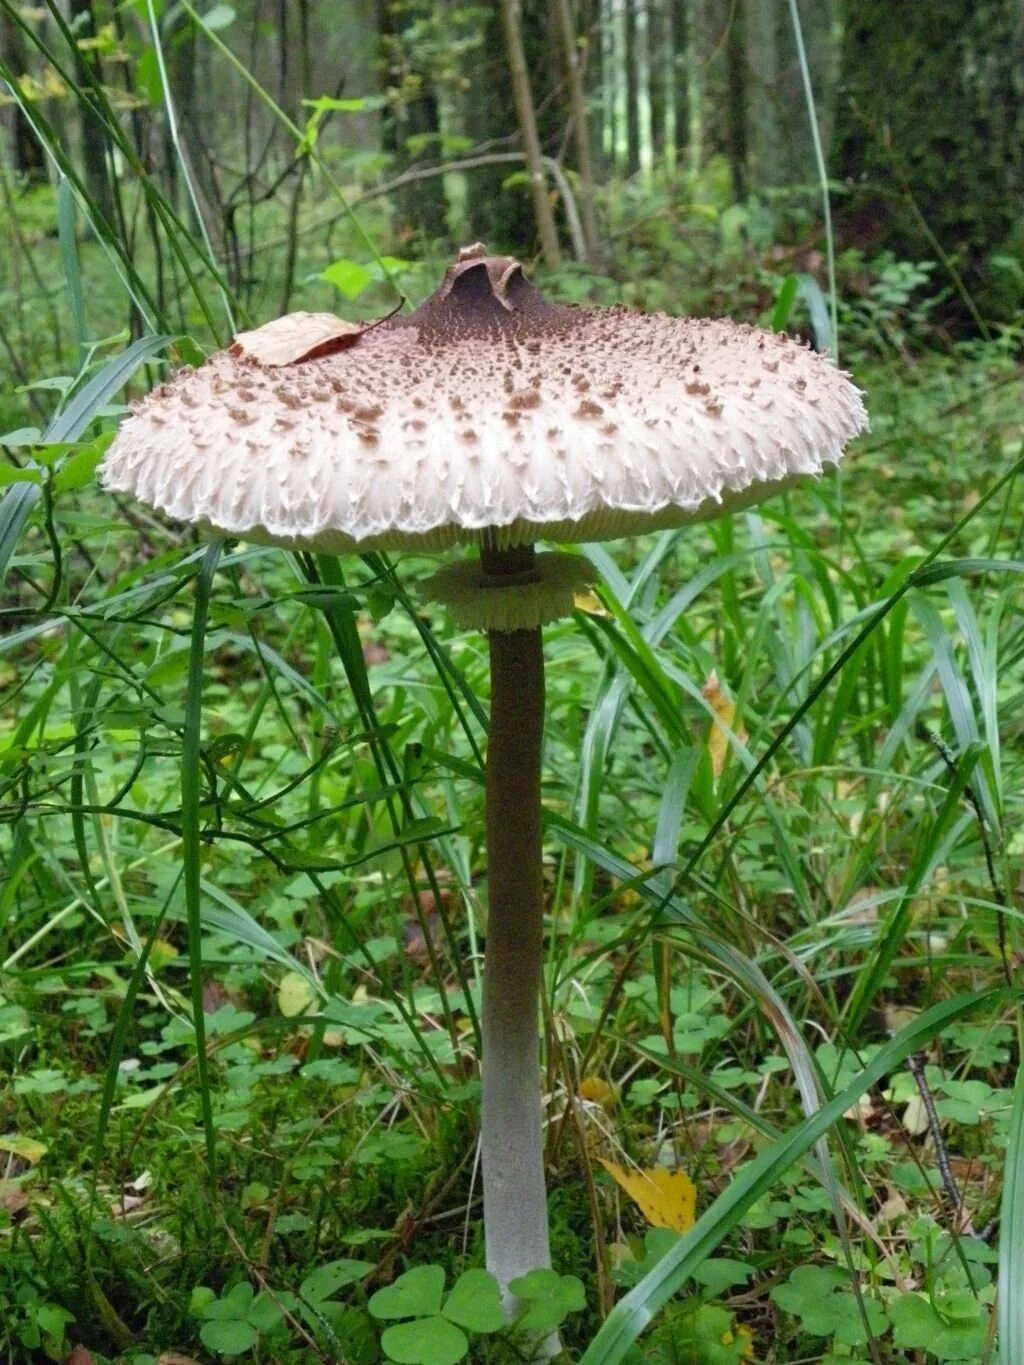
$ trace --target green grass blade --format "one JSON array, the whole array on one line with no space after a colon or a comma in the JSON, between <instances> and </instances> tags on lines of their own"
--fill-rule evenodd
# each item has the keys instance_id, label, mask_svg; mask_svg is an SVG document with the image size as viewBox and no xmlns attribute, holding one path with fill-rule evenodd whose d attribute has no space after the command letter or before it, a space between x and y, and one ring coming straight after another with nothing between
<instances>
[{"instance_id":1,"label":"green grass blade","mask_svg":"<svg viewBox=\"0 0 1024 1365\"><path fill-rule=\"evenodd\" d=\"M4 584L8 567L30 514L41 496L42 490L37 484L17 483L11 486L0 503L0 589Z\"/></svg>"},{"instance_id":2,"label":"green grass blade","mask_svg":"<svg viewBox=\"0 0 1024 1365\"><path fill-rule=\"evenodd\" d=\"M75 218L75 204L73 192L67 177L62 175L58 181L57 194L57 224L62 266L68 289L68 297L75 329L76 340L80 349L84 348L88 336L77 248Z\"/></svg>"},{"instance_id":3,"label":"green grass blade","mask_svg":"<svg viewBox=\"0 0 1024 1365\"><path fill-rule=\"evenodd\" d=\"M175 338L169 335L153 335L136 341L107 363L83 385L62 411L55 416L43 433L43 441L50 443L75 441L80 438L100 408L121 389L139 366L173 344Z\"/></svg>"}]
</instances>

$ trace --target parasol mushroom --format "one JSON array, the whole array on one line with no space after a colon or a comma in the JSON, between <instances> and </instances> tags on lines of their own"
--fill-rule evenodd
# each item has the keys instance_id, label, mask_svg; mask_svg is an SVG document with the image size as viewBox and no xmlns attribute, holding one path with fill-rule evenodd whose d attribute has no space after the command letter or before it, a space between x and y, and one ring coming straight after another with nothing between
<instances>
[{"instance_id":1,"label":"parasol mushroom","mask_svg":"<svg viewBox=\"0 0 1024 1365\"><path fill-rule=\"evenodd\" d=\"M480 557L443 568L429 584L459 625L488 632L491 672L486 808L489 897L482 1019L482 1155L487 1263L513 1312L510 1280L550 1261L543 1164L537 1007L542 956L541 759L544 690L541 625L572 611L574 595L594 574L582 555L534 554L535 541L595 541L707 519L755 503L834 463L867 420L858 390L826 359L785 337L738 324L553 305L528 281L519 262L475 246L462 251L437 292L413 313L362 330L324 315L295 315L240 338L198 370L183 370L148 397L122 426L103 463L102 484L215 534L321 552L446 548L473 542Z\"/></svg>"}]
</instances>

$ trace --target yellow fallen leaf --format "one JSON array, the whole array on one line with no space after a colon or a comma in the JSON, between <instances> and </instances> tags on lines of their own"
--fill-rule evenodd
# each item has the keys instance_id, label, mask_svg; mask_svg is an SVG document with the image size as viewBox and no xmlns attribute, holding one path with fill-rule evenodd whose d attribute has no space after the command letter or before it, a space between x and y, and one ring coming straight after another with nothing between
<instances>
[{"instance_id":1,"label":"yellow fallen leaf","mask_svg":"<svg viewBox=\"0 0 1024 1365\"><path fill-rule=\"evenodd\" d=\"M713 773L716 778L721 774L729 748L730 730L742 743L748 736L742 725L737 728L734 723L736 711L735 703L725 695L718 680L717 671L712 669L702 690L702 695L712 709L713 717L707 741L707 747L711 760Z\"/></svg>"},{"instance_id":2,"label":"yellow fallen leaf","mask_svg":"<svg viewBox=\"0 0 1024 1365\"><path fill-rule=\"evenodd\" d=\"M278 985L277 998L278 1007L283 1017L292 1018L307 1012L315 1002L315 992L309 981L298 972L286 972Z\"/></svg>"},{"instance_id":3,"label":"yellow fallen leaf","mask_svg":"<svg viewBox=\"0 0 1024 1365\"><path fill-rule=\"evenodd\" d=\"M616 1163L601 1158L601 1164L616 1182L639 1207L649 1226L668 1228L685 1234L695 1222L696 1189L686 1172L679 1170L672 1171L662 1167L627 1169Z\"/></svg>"}]
</instances>

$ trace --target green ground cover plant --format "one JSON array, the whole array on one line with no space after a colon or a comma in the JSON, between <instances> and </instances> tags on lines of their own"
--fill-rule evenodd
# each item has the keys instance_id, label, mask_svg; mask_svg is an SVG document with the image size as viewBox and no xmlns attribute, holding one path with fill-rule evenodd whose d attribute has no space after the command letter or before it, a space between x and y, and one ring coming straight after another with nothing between
<instances>
[{"instance_id":1,"label":"green ground cover plant","mask_svg":"<svg viewBox=\"0 0 1024 1365\"><path fill-rule=\"evenodd\" d=\"M136 340L119 330L126 295L150 280L154 261L83 232L79 193L27 191L12 220L61 298L26 316L20 351L31 390L4 389L0 514L0 1348L7 1358L155 1363L167 1351L197 1360L508 1361L524 1358L529 1333L557 1330L571 1359L614 1361L1013 1361L1024 1356L1019 1270L1024 1198L1024 1086L1019 1077L1024 658L1020 329L951 346L929 329L941 271L924 264L839 256L842 359L865 390L873 424L839 475L714 526L587 550L602 578L571 619L547 629L545 1078L553 1270L529 1281L527 1323L504 1328L483 1271L475 1152L480 944L486 920L481 810L487 667L483 642L422 605L415 586L435 565L415 554L334 560L230 544L217 551L91 485L127 396L223 340L245 306L227 298L188 222L164 221L183 262L172 302ZM693 283L693 240L665 239L642 205L607 271L553 273L565 297L725 308L777 327L828 327L819 291L715 227L719 266ZM352 229L332 263L314 249L294 305L386 312L389 274L414 298L425 291L436 261L392 242L366 218L377 259ZM601 1162L687 1171L697 1190L693 1226L651 1228ZM626 195L608 205L609 219L634 211Z\"/></svg>"}]
</instances>

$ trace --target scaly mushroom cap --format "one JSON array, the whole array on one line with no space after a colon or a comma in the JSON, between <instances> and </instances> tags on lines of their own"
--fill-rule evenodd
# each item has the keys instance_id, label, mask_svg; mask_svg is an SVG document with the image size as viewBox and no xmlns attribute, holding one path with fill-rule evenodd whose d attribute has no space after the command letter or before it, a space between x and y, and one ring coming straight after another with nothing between
<instances>
[{"instance_id":1,"label":"scaly mushroom cap","mask_svg":"<svg viewBox=\"0 0 1024 1365\"><path fill-rule=\"evenodd\" d=\"M169 516L243 539L332 552L406 548L440 549L460 541L506 546L541 540L586 542L705 519L759 500L839 460L845 444L867 425L859 392L832 363L791 339L733 323L641 314L623 308L581 309L550 304L526 279L518 262L474 247L462 252L438 291L410 316L334 337L294 363L266 365L237 344L197 370L184 369L150 395L122 426L101 467L104 488L129 493Z\"/></svg>"}]
</instances>

